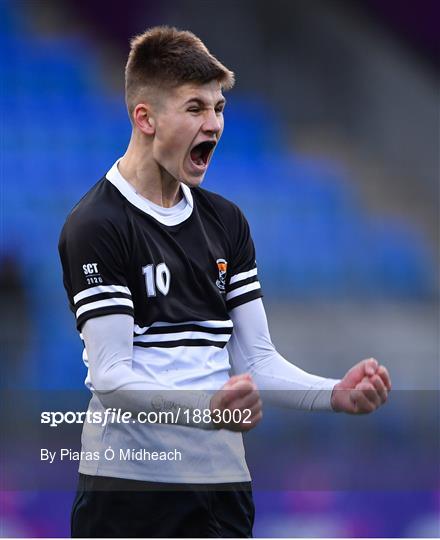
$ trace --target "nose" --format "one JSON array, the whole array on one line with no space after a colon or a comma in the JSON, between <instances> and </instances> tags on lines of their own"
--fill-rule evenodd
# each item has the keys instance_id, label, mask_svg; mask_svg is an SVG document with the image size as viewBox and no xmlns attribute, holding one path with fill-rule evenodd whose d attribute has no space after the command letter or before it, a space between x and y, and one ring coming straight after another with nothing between
<instances>
[{"instance_id":1,"label":"nose","mask_svg":"<svg viewBox=\"0 0 440 540\"><path fill-rule=\"evenodd\" d=\"M220 134L223 124L223 119L222 114L218 115L215 110L212 109L207 111L202 128L204 132L212 135L216 135Z\"/></svg>"}]
</instances>

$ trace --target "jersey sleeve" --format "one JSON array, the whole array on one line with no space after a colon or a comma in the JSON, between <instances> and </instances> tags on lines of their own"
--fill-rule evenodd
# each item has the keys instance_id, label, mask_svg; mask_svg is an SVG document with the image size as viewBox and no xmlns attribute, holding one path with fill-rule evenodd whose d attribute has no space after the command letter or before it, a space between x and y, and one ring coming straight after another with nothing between
<instances>
[{"instance_id":1,"label":"jersey sleeve","mask_svg":"<svg viewBox=\"0 0 440 540\"><path fill-rule=\"evenodd\" d=\"M238 215L235 238L234 251L230 267L228 270L229 279L227 280L226 295L226 301L228 312L238 306L263 296L260 283L258 278L255 249L251 235L249 225L241 211L237 209Z\"/></svg>"},{"instance_id":2,"label":"jersey sleeve","mask_svg":"<svg viewBox=\"0 0 440 540\"><path fill-rule=\"evenodd\" d=\"M77 219L66 222L60 238L59 250L63 271L63 281L69 299L70 307L76 318L76 325L79 332L85 320L109 314L126 314L134 316L133 302L127 279L128 257L126 253L127 249L116 227L109 221L85 220L81 222Z\"/></svg>"}]
</instances>

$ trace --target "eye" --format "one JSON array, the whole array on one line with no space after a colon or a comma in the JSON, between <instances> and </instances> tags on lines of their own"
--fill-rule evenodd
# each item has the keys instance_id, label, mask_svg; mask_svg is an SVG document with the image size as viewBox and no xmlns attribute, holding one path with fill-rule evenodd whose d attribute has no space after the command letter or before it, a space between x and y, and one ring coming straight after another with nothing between
<instances>
[{"instance_id":1,"label":"eye","mask_svg":"<svg viewBox=\"0 0 440 540\"><path fill-rule=\"evenodd\" d=\"M221 107L217 107L215 110L216 114L222 114L224 110L224 106L219 106Z\"/></svg>"},{"instance_id":2,"label":"eye","mask_svg":"<svg viewBox=\"0 0 440 540\"><path fill-rule=\"evenodd\" d=\"M200 112L200 108L198 107L192 107L188 109L189 112L194 113L198 113Z\"/></svg>"}]
</instances>

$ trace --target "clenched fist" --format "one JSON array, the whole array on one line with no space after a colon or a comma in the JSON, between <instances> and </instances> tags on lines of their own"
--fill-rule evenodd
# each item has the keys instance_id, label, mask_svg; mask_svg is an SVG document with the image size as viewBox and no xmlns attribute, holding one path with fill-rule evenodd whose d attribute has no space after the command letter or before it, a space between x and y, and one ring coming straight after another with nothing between
<instances>
[{"instance_id":1,"label":"clenched fist","mask_svg":"<svg viewBox=\"0 0 440 540\"><path fill-rule=\"evenodd\" d=\"M231 377L220 390L215 393L210 402L210 407L213 417L220 416L223 420L215 425L219 429L224 428L229 430L242 432L247 431L255 427L262 417L262 404L258 390L252 379L251 374L244 374ZM228 409L233 414L224 414ZM215 411L221 411L217 414ZM233 411L241 411L235 413Z\"/></svg>"},{"instance_id":2,"label":"clenched fist","mask_svg":"<svg viewBox=\"0 0 440 540\"><path fill-rule=\"evenodd\" d=\"M351 414L366 414L374 411L387 401L388 394L391 389L391 382L389 374L386 368L378 363L373 357L360 362L351 368L346 374L340 383L336 384L333 390L331 398L331 406L337 412L345 412Z\"/></svg>"}]
</instances>

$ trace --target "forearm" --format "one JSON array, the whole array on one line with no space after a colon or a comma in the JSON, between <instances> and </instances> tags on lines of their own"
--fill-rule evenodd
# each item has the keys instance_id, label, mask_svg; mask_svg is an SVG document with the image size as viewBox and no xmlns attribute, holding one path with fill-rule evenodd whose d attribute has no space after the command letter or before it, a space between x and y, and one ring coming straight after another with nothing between
<instances>
[{"instance_id":1,"label":"forearm","mask_svg":"<svg viewBox=\"0 0 440 540\"><path fill-rule=\"evenodd\" d=\"M263 392L263 397L266 401L279 406L305 410L332 410L331 403L331 394L334 387L340 380L326 378L311 374L290 363L277 352L270 338L264 307L260 299L238 307L231 311L231 317L234 323L234 331L229 348L234 371L238 373L249 372L252 376L259 390Z\"/></svg>"},{"instance_id":2,"label":"forearm","mask_svg":"<svg viewBox=\"0 0 440 540\"><path fill-rule=\"evenodd\" d=\"M155 381L153 382L133 368L133 319L128 315L109 315L87 320L82 329L82 333L86 348L88 358L90 377L93 386L93 390L105 408L114 408L130 412L135 415L142 411L147 413L154 411L173 412L175 420L177 409L185 410L204 409L209 408L211 396L207 393L202 391L170 390ZM186 415L180 414L177 423L205 428L210 427L208 423L188 424L187 418L193 418L192 414Z\"/></svg>"}]
</instances>

